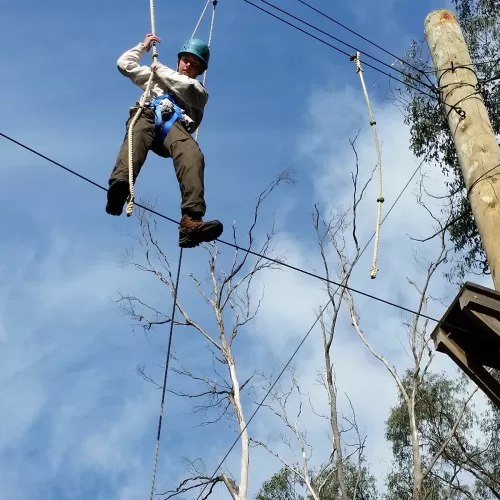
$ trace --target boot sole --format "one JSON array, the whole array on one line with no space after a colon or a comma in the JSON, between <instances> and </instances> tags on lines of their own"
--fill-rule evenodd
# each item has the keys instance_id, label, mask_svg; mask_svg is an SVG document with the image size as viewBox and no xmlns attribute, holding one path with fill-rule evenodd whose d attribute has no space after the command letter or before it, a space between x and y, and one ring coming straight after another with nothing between
<instances>
[{"instance_id":1,"label":"boot sole","mask_svg":"<svg viewBox=\"0 0 500 500\"><path fill-rule=\"evenodd\" d=\"M108 190L106 210L107 213L114 216L119 216L122 214L124 205L127 200L129 193L129 185L127 181L118 181L112 184Z\"/></svg>"},{"instance_id":2,"label":"boot sole","mask_svg":"<svg viewBox=\"0 0 500 500\"><path fill-rule=\"evenodd\" d=\"M180 233L179 242L179 246L183 248L193 248L199 245L200 243L213 241L221 236L223 232L223 224L217 224L213 226L205 228L204 230L196 231L187 234L183 233Z\"/></svg>"}]
</instances>

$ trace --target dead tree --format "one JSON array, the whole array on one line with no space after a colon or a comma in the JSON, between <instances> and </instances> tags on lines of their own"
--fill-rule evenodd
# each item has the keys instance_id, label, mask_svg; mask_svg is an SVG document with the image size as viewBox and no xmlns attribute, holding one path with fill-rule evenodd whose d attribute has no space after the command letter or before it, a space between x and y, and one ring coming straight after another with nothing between
<instances>
[{"instance_id":1,"label":"dead tree","mask_svg":"<svg viewBox=\"0 0 500 500\"><path fill-rule=\"evenodd\" d=\"M328 415L319 415L308 400L315 416L328 420L330 448L328 456L323 458L321 467L318 471L312 464L313 451L307 440L307 425L299 423L307 393L301 391L300 384L292 373L290 387L286 390L273 390L270 394L270 402L264 406L280 419L287 431L282 441L300 457L294 464L288 461L263 440L252 439L254 445L262 447L274 456L289 470L295 474L306 487L311 498L315 500L319 500L329 485L335 480L342 500L354 500L360 497L359 487L362 483L365 441L357 425L354 410L351 405L352 415L348 417L343 417L345 428L341 424L338 410L336 381L332 355L335 334L338 323L339 315L346 293L345 288L332 285L329 281L338 278L343 284L347 283L363 251L359 244L357 234L357 219L359 206L373 177L374 168L369 177L360 187L358 157L355 146L356 138L350 142L355 158L355 170L351 173L352 185L352 201L349 208L337 207L326 219L320 215L320 210L315 205L312 215L314 228L317 236L321 260L327 280L325 283L328 306L322 308L317 312L321 333L324 363L323 369L318 374L318 381L324 386L328 401ZM344 464L357 455L358 477L353 488L349 490L345 479ZM333 250L337 269L332 273L333 264L329 261L328 250ZM355 440L347 445L343 434L355 435ZM291 445L293 440L296 446Z\"/></svg>"},{"instance_id":2,"label":"dead tree","mask_svg":"<svg viewBox=\"0 0 500 500\"><path fill-rule=\"evenodd\" d=\"M261 244L257 248L255 234L262 205L278 186L286 182L293 182L289 172L283 172L258 197L253 214L253 219L244 245L262 256L256 258L245 251L235 249L229 269L224 270L219 262L220 251L215 243L202 245L208 256L209 289L193 274L189 274L193 284L212 312L216 326L215 331L210 330L200 323L187 304L182 304L177 298L174 326L195 330L205 341L212 355L213 376L201 375L197 370L186 367L184 362L173 357L178 362L170 370L194 383L198 388L192 392L183 392L173 389L168 391L176 396L200 402L192 409L208 414L219 413L200 425L214 424L224 417L232 417L231 421L236 423L234 431L241 435L240 476L238 482L227 472L221 472L212 479L202 464L188 461L188 476L180 485L162 494L165 500L176 497L187 492L195 492L203 488L202 500L208 498L218 483L223 483L233 500L247 500L249 465L249 439L243 405L244 392L251 384L253 375L241 383L238 375L237 362L233 353L233 347L242 328L254 319L258 312L262 297L257 299L250 294L252 282L257 274L264 269L278 269L279 265L263 258L272 255L276 231L273 223L265 235ZM174 298L174 278L168 257L161 247L156 235L156 224L146 211L138 211L140 233L139 240L144 252L144 261L130 261L139 270L151 274L167 287ZM122 309L147 332L152 328L170 324L172 318L167 314L149 305L136 296L124 295L119 298ZM232 238L234 245L238 245L236 226L232 226ZM145 379L158 385L140 367L139 372ZM273 255L274 259L281 263L281 256Z\"/></svg>"},{"instance_id":3,"label":"dead tree","mask_svg":"<svg viewBox=\"0 0 500 500\"><path fill-rule=\"evenodd\" d=\"M417 260L424 270L424 276L420 283L413 279L407 278L408 283L418 292L418 302L415 310L416 314L410 316L405 325L407 332L407 341L409 349L411 362L409 381L404 379L394 365L390 363L382 353L376 351L369 340L369 336L361 326L361 317L355 302L353 293L347 291L345 297L353 327L363 343L373 356L383 364L394 380L406 405L409 419L410 434L412 453L412 500L422 500L428 497L430 492L426 490L425 484L432 474L436 464L441 458L454 438L469 403L476 392L478 388L473 388L463 401L446 436L440 441L439 446L434 448L431 455L424 464L422 458L422 450L428 448L421 435L416 408L421 388L421 382L430 369L434 358L429 329L429 319L420 315L428 316L428 304L431 299L430 290L431 282L438 268L444 264L447 260L449 250L447 246L446 229L449 220L443 221L434 216L431 210L424 204L423 189L423 182L417 200L432 218L438 227L433 237L420 240L421 242L438 239L439 243L436 257L430 261L423 259ZM448 486L456 491L463 491L462 487L453 488L454 483L460 485L457 473Z\"/></svg>"}]
</instances>

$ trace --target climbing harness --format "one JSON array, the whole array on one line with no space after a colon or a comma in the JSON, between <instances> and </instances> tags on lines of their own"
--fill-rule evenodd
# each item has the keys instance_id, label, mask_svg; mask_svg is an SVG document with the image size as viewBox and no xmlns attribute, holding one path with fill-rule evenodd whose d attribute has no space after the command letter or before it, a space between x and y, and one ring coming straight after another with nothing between
<instances>
[{"instance_id":1,"label":"climbing harness","mask_svg":"<svg viewBox=\"0 0 500 500\"><path fill-rule=\"evenodd\" d=\"M379 243L379 237L381 222L382 203L385 201L382 194L382 178L381 155L378 137L376 127L376 122L373 113L370 101L363 76L363 70L360 61L360 52L357 52L356 56L351 57L351 60L355 60L356 66L356 72L359 74L363 90L367 104L370 117L370 124L372 128L376 147L377 154L378 186L378 196L377 198L378 208L374 249L373 262L370 275L372 280L376 278L378 270L377 266Z\"/></svg>"},{"instance_id":2,"label":"climbing harness","mask_svg":"<svg viewBox=\"0 0 500 500\"><path fill-rule=\"evenodd\" d=\"M177 105L171 95L167 94L155 98L156 99L147 106L155 109L155 125L157 133L159 133L162 141L164 140L168 133L171 128L176 121L182 117L182 111ZM162 125L162 113L160 105L161 101L165 100L166 98L171 102L173 106L173 110L172 115L169 120Z\"/></svg>"}]
</instances>

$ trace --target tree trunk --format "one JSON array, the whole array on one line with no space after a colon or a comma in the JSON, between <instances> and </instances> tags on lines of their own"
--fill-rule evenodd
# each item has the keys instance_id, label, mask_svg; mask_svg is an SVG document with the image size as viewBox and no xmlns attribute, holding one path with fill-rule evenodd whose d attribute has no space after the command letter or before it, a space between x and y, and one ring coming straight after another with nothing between
<instances>
[{"instance_id":1,"label":"tree trunk","mask_svg":"<svg viewBox=\"0 0 500 500\"><path fill-rule=\"evenodd\" d=\"M226 358L228 364L233 390L233 396L231 399L237 418L241 434L241 446L242 450L241 461L240 482L238 496L235 500L247 500L248 480L249 454L249 439L240 398L240 388L237 376L235 363L231 353L227 353Z\"/></svg>"},{"instance_id":2,"label":"tree trunk","mask_svg":"<svg viewBox=\"0 0 500 500\"><path fill-rule=\"evenodd\" d=\"M337 454L336 458L337 472L341 493L342 500L348 500L347 491L345 481L340 433L338 428L337 407L336 394L333 381L332 366L328 346L325 345L325 360L327 384L329 395L330 405L330 420L332 432L332 435Z\"/></svg>"},{"instance_id":3,"label":"tree trunk","mask_svg":"<svg viewBox=\"0 0 500 500\"><path fill-rule=\"evenodd\" d=\"M411 434L413 458L413 491L412 500L421 500L423 481L423 476L420 449L420 444L417 426L415 416L415 397L416 393L414 384L411 398L408 404L408 408L410 421Z\"/></svg>"}]
</instances>

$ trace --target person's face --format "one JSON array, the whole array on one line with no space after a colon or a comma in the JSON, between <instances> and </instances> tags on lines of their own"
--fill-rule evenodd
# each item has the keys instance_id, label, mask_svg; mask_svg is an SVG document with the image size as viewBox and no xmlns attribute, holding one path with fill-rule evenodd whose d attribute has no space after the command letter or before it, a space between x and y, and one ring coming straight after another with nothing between
<instances>
[{"instance_id":1,"label":"person's face","mask_svg":"<svg viewBox=\"0 0 500 500\"><path fill-rule=\"evenodd\" d=\"M178 68L178 72L191 78L195 78L203 72L203 64L196 56L189 54L182 54L179 60Z\"/></svg>"}]
</instances>

